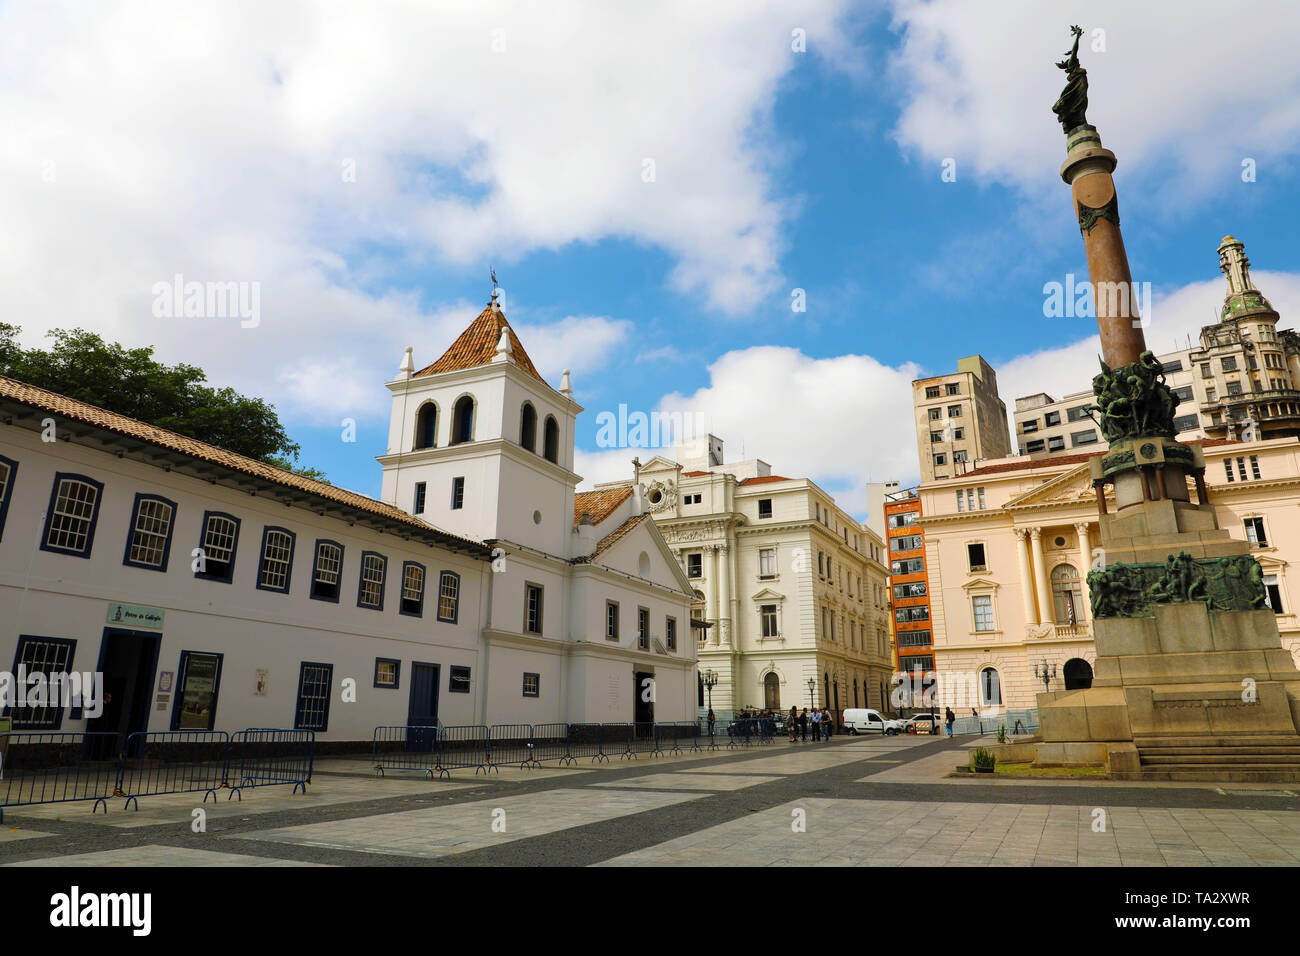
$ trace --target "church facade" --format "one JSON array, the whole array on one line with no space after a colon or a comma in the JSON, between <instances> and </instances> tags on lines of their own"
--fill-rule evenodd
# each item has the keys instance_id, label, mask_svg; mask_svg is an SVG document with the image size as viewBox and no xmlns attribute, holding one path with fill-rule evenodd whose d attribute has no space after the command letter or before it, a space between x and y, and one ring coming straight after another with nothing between
<instances>
[{"instance_id":1,"label":"church facade","mask_svg":"<svg viewBox=\"0 0 1300 956\"><path fill-rule=\"evenodd\" d=\"M690 636L690 586L653 522L638 488L621 495L578 494L572 465L577 406L566 378L557 390L542 379L494 301L438 361L416 372L409 348L391 390L393 409L379 499L345 491L11 379L0 380L0 613L10 624L0 636L0 666L17 673L101 672L105 706L93 717L75 701L3 702L15 730L136 732L180 729L305 728L329 742L364 741L378 725L680 720L694 718L695 642Z\"/></svg>"}]
</instances>

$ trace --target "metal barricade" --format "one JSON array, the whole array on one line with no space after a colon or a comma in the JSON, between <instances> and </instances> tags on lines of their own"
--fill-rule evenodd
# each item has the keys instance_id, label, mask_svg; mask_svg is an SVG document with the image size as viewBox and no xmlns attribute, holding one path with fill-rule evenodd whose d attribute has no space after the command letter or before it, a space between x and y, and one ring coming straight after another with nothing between
<instances>
[{"instance_id":1,"label":"metal barricade","mask_svg":"<svg viewBox=\"0 0 1300 956\"><path fill-rule=\"evenodd\" d=\"M752 744L756 731L756 721L751 718L740 718L728 723L728 750L742 746L748 747Z\"/></svg>"},{"instance_id":2,"label":"metal barricade","mask_svg":"<svg viewBox=\"0 0 1300 956\"><path fill-rule=\"evenodd\" d=\"M557 760L572 763L574 759L570 753L568 724L563 723L532 725L532 754L533 762L539 765L544 761Z\"/></svg>"},{"instance_id":3,"label":"metal barricade","mask_svg":"<svg viewBox=\"0 0 1300 956\"><path fill-rule=\"evenodd\" d=\"M216 803L218 789L228 787L230 739L226 732L186 730L159 732L139 732L128 735L120 760L117 796L126 797L125 810L133 803L138 811L138 797L176 793L203 792L203 804L210 794Z\"/></svg>"},{"instance_id":4,"label":"metal barricade","mask_svg":"<svg viewBox=\"0 0 1300 956\"><path fill-rule=\"evenodd\" d=\"M637 754L644 753L659 757L655 729L656 725L652 722L636 722L626 725L629 729L626 748L623 757L627 759L636 759Z\"/></svg>"},{"instance_id":5,"label":"metal barricade","mask_svg":"<svg viewBox=\"0 0 1300 956\"><path fill-rule=\"evenodd\" d=\"M666 723L656 723L654 727L656 743L655 750L655 755L674 754L682 754L679 737L680 733L679 725L675 722Z\"/></svg>"},{"instance_id":6,"label":"metal barricade","mask_svg":"<svg viewBox=\"0 0 1300 956\"><path fill-rule=\"evenodd\" d=\"M443 766L450 768L462 768L475 767L475 776L480 772L487 774L495 768L499 774L499 768L492 759L489 728L485 725L461 725L441 728L440 738Z\"/></svg>"},{"instance_id":7,"label":"metal barricade","mask_svg":"<svg viewBox=\"0 0 1300 956\"><path fill-rule=\"evenodd\" d=\"M488 762L494 766L500 764L519 764L521 769L531 769L533 764L541 765L533 758L532 735L532 726L525 724L495 724L488 727L489 757Z\"/></svg>"},{"instance_id":8,"label":"metal barricade","mask_svg":"<svg viewBox=\"0 0 1300 956\"><path fill-rule=\"evenodd\" d=\"M91 800L93 814L101 802L108 813L107 799L118 794L120 735L115 732L12 732L2 735L4 756L0 763L0 822L4 807Z\"/></svg>"},{"instance_id":9,"label":"metal barricade","mask_svg":"<svg viewBox=\"0 0 1300 956\"><path fill-rule=\"evenodd\" d=\"M450 776L442 761L440 733L438 725L388 725L375 727L373 743L373 764L377 775L383 776L386 769L422 771L430 778Z\"/></svg>"},{"instance_id":10,"label":"metal barricade","mask_svg":"<svg viewBox=\"0 0 1300 956\"><path fill-rule=\"evenodd\" d=\"M246 786L285 785L292 784L295 795L300 787L304 793L311 780L314 757L314 731L277 728L250 728L231 735L230 760L232 771L237 760L239 785L231 787L229 799L237 794Z\"/></svg>"},{"instance_id":11,"label":"metal barricade","mask_svg":"<svg viewBox=\"0 0 1300 956\"><path fill-rule=\"evenodd\" d=\"M608 754L605 747L606 725L597 723L568 723L565 757L561 759L561 765L571 765L577 758L590 756L593 763L608 762ZM622 737L627 738L625 732Z\"/></svg>"}]
</instances>

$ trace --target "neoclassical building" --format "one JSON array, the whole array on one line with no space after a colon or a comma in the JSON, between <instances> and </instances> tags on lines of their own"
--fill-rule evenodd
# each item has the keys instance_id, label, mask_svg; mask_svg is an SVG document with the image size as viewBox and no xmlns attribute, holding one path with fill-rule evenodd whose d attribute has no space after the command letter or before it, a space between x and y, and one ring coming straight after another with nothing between
<instances>
[{"instance_id":1,"label":"neoclassical building","mask_svg":"<svg viewBox=\"0 0 1300 956\"><path fill-rule=\"evenodd\" d=\"M1095 659L1086 573L1106 559L1100 548L1097 500L1089 471L1090 453L1029 460L1022 457L991 462L960 477L922 484L920 494L930 592L935 666L941 682L966 692L965 709L1033 708L1045 665L1052 691L1089 686ZM1300 443L1293 437L1249 442L1209 440L1200 443L1207 463L1206 479L1220 526L1252 544L1252 552L1264 569L1266 587L1285 645L1295 655L1300 648L1299 584L1290 572L1291 557L1300 560Z\"/></svg>"},{"instance_id":2,"label":"neoclassical building","mask_svg":"<svg viewBox=\"0 0 1300 956\"><path fill-rule=\"evenodd\" d=\"M691 613L699 624L699 670L717 674L717 683L707 695L701 687L698 702L722 714L744 707L779 709L815 704L839 711L851 706L886 706L892 665L887 622L886 568L881 538L838 507L833 498L809 479L778 476L761 459L724 464L722 441L709 435L699 457L679 451L675 458L659 455L639 467L635 479L646 489L647 507L690 581L695 599Z\"/></svg>"}]
</instances>

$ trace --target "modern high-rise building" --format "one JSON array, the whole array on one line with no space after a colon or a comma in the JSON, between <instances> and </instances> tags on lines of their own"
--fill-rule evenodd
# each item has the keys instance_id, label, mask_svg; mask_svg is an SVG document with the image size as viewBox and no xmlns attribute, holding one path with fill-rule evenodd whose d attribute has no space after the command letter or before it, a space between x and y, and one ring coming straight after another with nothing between
<instances>
[{"instance_id":1,"label":"modern high-rise building","mask_svg":"<svg viewBox=\"0 0 1300 956\"><path fill-rule=\"evenodd\" d=\"M1279 315L1253 283L1242 241L1227 235L1219 247L1219 263L1228 283L1219 322L1202 328L1199 345L1159 355L1168 384L1180 400L1174 422L1180 442L1205 438L1257 440L1300 435L1300 335L1291 330L1278 330ZM1091 389L1086 387L1058 399L1043 392L1016 398L1014 414L1016 441L1020 454L1036 457L1100 450L1108 447L1095 421L1084 409L1094 401Z\"/></svg>"},{"instance_id":2,"label":"modern high-rise building","mask_svg":"<svg viewBox=\"0 0 1300 956\"><path fill-rule=\"evenodd\" d=\"M913 381L914 405L921 479L925 482L961 474L980 460L1000 458L1013 454L1005 404L998 395L996 373L981 355L959 359L956 372Z\"/></svg>"}]
</instances>

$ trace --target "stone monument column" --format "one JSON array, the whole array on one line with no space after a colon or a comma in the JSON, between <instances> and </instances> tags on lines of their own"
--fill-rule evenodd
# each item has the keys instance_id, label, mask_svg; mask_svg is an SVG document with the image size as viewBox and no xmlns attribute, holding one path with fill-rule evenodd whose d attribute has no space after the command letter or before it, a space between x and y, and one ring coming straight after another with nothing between
<instances>
[{"instance_id":1,"label":"stone monument column","mask_svg":"<svg viewBox=\"0 0 1300 956\"><path fill-rule=\"evenodd\" d=\"M1074 48L1058 66L1067 72L1067 85L1053 108L1065 132L1067 156L1060 173L1071 188L1075 215L1087 255L1104 357L1093 384L1099 423L1109 449L1090 459L1105 566L1092 571L1086 526L1080 526L1079 554L1085 566L1096 655L1092 687L1038 696L1040 727L1036 764L1103 764L1113 779L1300 781L1300 672L1280 641L1276 620L1265 606L1262 571L1245 544L1218 526L1216 513L1201 493L1205 463L1199 447L1179 444L1173 423L1178 399L1165 382L1161 364L1145 346L1134 305L1113 180L1115 158L1086 119L1087 77L1077 58L1081 29L1076 26ZM1114 486L1115 513L1106 513L1105 484ZM1198 503L1189 501L1187 477L1197 479Z\"/></svg>"}]
</instances>

